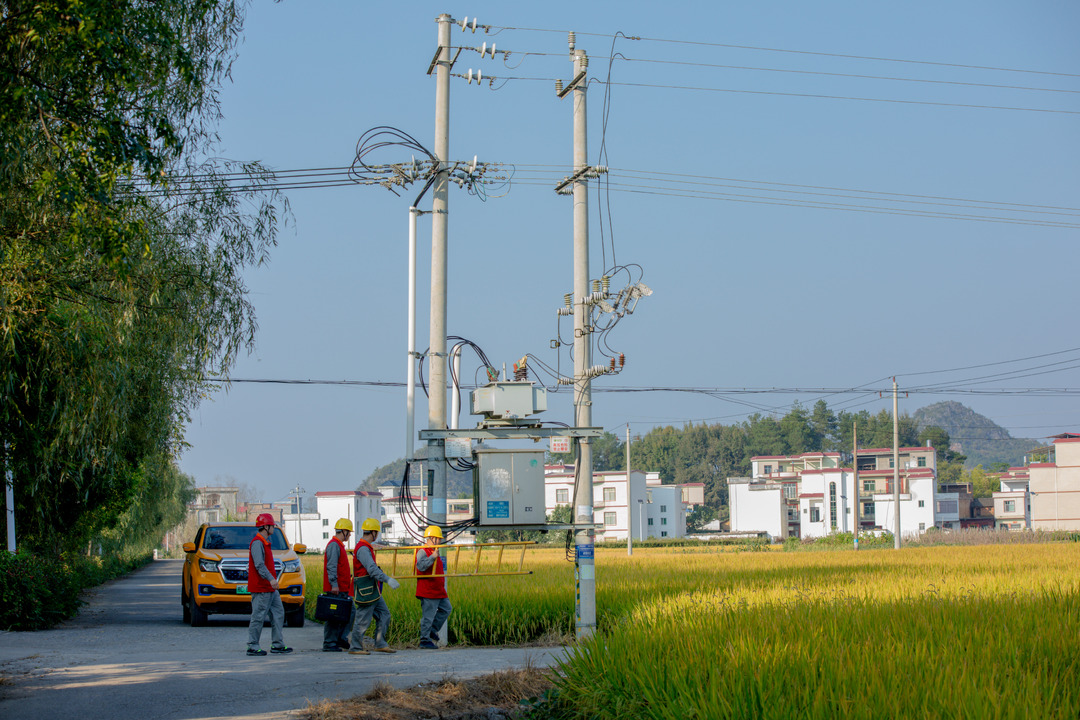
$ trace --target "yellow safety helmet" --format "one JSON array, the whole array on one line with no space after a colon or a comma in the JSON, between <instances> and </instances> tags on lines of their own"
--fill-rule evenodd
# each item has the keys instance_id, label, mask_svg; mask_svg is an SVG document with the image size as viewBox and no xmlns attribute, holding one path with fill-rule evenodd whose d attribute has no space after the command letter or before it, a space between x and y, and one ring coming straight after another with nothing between
<instances>
[{"instance_id":1,"label":"yellow safety helmet","mask_svg":"<svg viewBox=\"0 0 1080 720\"><path fill-rule=\"evenodd\" d=\"M379 521L373 518L368 518L363 521L361 526L362 530L366 532L371 531L381 531L381 525Z\"/></svg>"},{"instance_id":2,"label":"yellow safety helmet","mask_svg":"<svg viewBox=\"0 0 1080 720\"><path fill-rule=\"evenodd\" d=\"M442 529L438 526L433 525L429 525L426 529L424 533L424 538L431 537L436 537L442 539L444 538Z\"/></svg>"},{"instance_id":3,"label":"yellow safety helmet","mask_svg":"<svg viewBox=\"0 0 1080 720\"><path fill-rule=\"evenodd\" d=\"M340 518L335 525L335 530L342 530L353 531L353 523L349 519L345 518Z\"/></svg>"}]
</instances>

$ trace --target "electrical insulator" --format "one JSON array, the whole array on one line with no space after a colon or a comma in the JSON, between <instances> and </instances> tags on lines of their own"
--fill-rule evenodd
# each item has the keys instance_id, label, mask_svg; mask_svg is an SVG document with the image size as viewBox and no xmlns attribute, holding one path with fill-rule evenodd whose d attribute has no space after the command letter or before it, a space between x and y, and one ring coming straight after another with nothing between
<instances>
[{"instance_id":1,"label":"electrical insulator","mask_svg":"<svg viewBox=\"0 0 1080 720\"><path fill-rule=\"evenodd\" d=\"M563 82L560 78L555 80L555 85L557 94L562 93L563 89Z\"/></svg>"},{"instance_id":2,"label":"electrical insulator","mask_svg":"<svg viewBox=\"0 0 1080 720\"><path fill-rule=\"evenodd\" d=\"M625 364L625 355L624 353L620 353L619 358L619 366L624 368Z\"/></svg>"},{"instance_id":3,"label":"electrical insulator","mask_svg":"<svg viewBox=\"0 0 1080 720\"><path fill-rule=\"evenodd\" d=\"M466 77L467 81L467 84L471 84L471 83L473 79L473 72L471 68L470 68L467 73Z\"/></svg>"},{"instance_id":4,"label":"electrical insulator","mask_svg":"<svg viewBox=\"0 0 1080 720\"><path fill-rule=\"evenodd\" d=\"M588 56L582 54L581 59L581 69L585 71L588 67Z\"/></svg>"},{"instance_id":5,"label":"electrical insulator","mask_svg":"<svg viewBox=\"0 0 1080 720\"><path fill-rule=\"evenodd\" d=\"M592 286L593 292L599 292L601 289L601 284L599 280L592 280Z\"/></svg>"},{"instance_id":6,"label":"electrical insulator","mask_svg":"<svg viewBox=\"0 0 1080 720\"><path fill-rule=\"evenodd\" d=\"M610 276L604 275L601 279L602 288L605 295L608 295L610 290Z\"/></svg>"},{"instance_id":7,"label":"electrical insulator","mask_svg":"<svg viewBox=\"0 0 1080 720\"><path fill-rule=\"evenodd\" d=\"M487 56L486 55L487 51L487 45L485 41L481 46L480 50L480 54L482 59Z\"/></svg>"},{"instance_id":8,"label":"electrical insulator","mask_svg":"<svg viewBox=\"0 0 1080 720\"><path fill-rule=\"evenodd\" d=\"M475 33L477 26L477 18L474 17L471 24L471 29L472 33Z\"/></svg>"},{"instance_id":9,"label":"electrical insulator","mask_svg":"<svg viewBox=\"0 0 1080 720\"><path fill-rule=\"evenodd\" d=\"M598 174L607 174L609 171L609 167L600 165L602 166L595 166L594 171Z\"/></svg>"},{"instance_id":10,"label":"electrical insulator","mask_svg":"<svg viewBox=\"0 0 1080 720\"><path fill-rule=\"evenodd\" d=\"M468 23L468 18L466 15L461 22L458 23L460 27L461 27L463 31L465 30Z\"/></svg>"},{"instance_id":11,"label":"electrical insulator","mask_svg":"<svg viewBox=\"0 0 1080 720\"><path fill-rule=\"evenodd\" d=\"M495 57L496 49L496 45L497 44L493 43L490 50L491 58L494 59Z\"/></svg>"},{"instance_id":12,"label":"electrical insulator","mask_svg":"<svg viewBox=\"0 0 1080 720\"><path fill-rule=\"evenodd\" d=\"M564 302L567 308L572 308L572 302L573 298L572 293L565 293L564 296Z\"/></svg>"},{"instance_id":13,"label":"electrical insulator","mask_svg":"<svg viewBox=\"0 0 1080 720\"><path fill-rule=\"evenodd\" d=\"M610 370L613 371L615 370L616 362L616 360L613 356L610 360Z\"/></svg>"},{"instance_id":14,"label":"electrical insulator","mask_svg":"<svg viewBox=\"0 0 1080 720\"><path fill-rule=\"evenodd\" d=\"M568 33L568 44L571 51L575 50L576 46L576 33L572 31Z\"/></svg>"},{"instance_id":15,"label":"electrical insulator","mask_svg":"<svg viewBox=\"0 0 1080 720\"><path fill-rule=\"evenodd\" d=\"M482 71L478 69L477 72L477 80L478 86L482 81Z\"/></svg>"}]
</instances>

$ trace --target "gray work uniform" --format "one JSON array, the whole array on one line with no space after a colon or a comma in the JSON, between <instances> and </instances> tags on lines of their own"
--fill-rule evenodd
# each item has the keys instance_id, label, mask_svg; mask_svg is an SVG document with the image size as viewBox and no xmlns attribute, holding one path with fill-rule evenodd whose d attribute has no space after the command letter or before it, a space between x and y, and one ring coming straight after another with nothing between
<instances>
[{"instance_id":1,"label":"gray work uniform","mask_svg":"<svg viewBox=\"0 0 1080 720\"><path fill-rule=\"evenodd\" d=\"M284 621L284 609L278 590L269 592L252 593L251 599L252 609L248 632L248 649L259 650L263 624L269 614L271 625L271 642L273 648L284 648L282 629ZM256 572L269 582L275 580L275 575L266 565L264 548L262 542L253 542L249 548Z\"/></svg>"},{"instance_id":2,"label":"gray work uniform","mask_svg":"<svg viewBox=\"0 0 1080 720\"><path fill-rule=\"evenodd\" d=\"M452 610L452 605L447 598L428 598L418 597L421 604L421 619L420 634L421 642L429 640L438 646L440 632ZM415 565L418 572L426 572L431 569L439 558L441 554L437 551L431 554L417 552Z\"/></svg>"},{"instance_id":3,"label":"gray work uniform","mask_svg":"<svg viewBox=\"0 0 1080 720\"><path fill-rule=\"evenodd\" d=\"M323 630L324 638L323 645L324 649L330 649L336 647L344 647L351 632L354 616L352 604L350 600L350 614L348 619L342 622L326 621ZM341 546L336 542L330 542L327 546L325 553L325 565L328 584L332 588L339 588L338 567L341 550Z\"/></svg>"},{"instance_id":4,"label":"gray work uniform","mask_svg":"<svg viewBox=\"0 0 1080 720\"><path fill-rule=\"evenodd\" d=\"M380 592L379 600L365 605L355 604L354 621L350 641L351 646L355 649L362 649L364 634L374 618L375 626L374 647L379 648L389 647L386 638L391 618L391 613ZM365 546L357 544L354 554L371 578L380 583L384 583L391 579L377 565L370 550Z\"/></svg>"}]
</instances>

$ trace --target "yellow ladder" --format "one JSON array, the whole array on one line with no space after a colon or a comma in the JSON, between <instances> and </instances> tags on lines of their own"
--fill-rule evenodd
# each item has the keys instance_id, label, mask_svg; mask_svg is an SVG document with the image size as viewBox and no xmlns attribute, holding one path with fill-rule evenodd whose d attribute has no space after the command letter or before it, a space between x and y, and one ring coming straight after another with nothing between
<instances>
[{"instance_id":1,"label":"yellow ladder","mask_svg":"<svg viewBox=\"0 0 1080 720\"><path fill-rule=\"evenodd\" d=\"M389 574L397 579L443 577L476 577L522 575L532 574L532 571L523 569L526 546L537 544L533 541L509 541L503 542L468 544L455 544L431 546L427 545L378 548L378 554L393 553ZM407 562L410 570L414 569L413 559L417 551L431 547L447 551L447 560L444 566L447 571L442 574L433 573L424 575L410 574L398 575L398 556L407 552L412 553ZM494 571L481 571L485 549L497 550L497 554L493 562ZM475 561L466 560L462 571L461 556L463 552L475 552ZM515 569L503 569L504 554L508 547L512 549L506 562L509 568L513 568L515 551L517 555Z\"/></svg>"}]
</instances>

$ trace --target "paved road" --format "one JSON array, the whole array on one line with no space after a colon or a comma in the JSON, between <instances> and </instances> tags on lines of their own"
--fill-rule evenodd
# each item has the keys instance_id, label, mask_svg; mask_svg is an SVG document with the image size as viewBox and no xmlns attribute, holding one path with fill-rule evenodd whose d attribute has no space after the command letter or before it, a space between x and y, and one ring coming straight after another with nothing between
<instances>
[{"instance_id":1,"label":"paved road","mask_svg":"<svg viewBox=\"0 0 1080 720\"><path fill-rule=\"evenodd\" d=\"M192 628L182 624L179 607L181 560L161 560L95 591L77 618L55 629L37 632L0 632L0 716L5 720L61 718L116 720L151 717L157 720L224 718L289 718L310 702L364 694L380 681L402 688L450 676L466 678L513 667L550 665L563 652L556 648L446 648L438 651L404 650L392 655L354 656L321 652L322 626L309 621L304 628L284 628L285 640L296 651L284 656L249 657L244 654L247 620L238 616L212 616L209 627ZM269 629L263 631L263 647L269 647Z\"/></svg>"}]
</instances>

